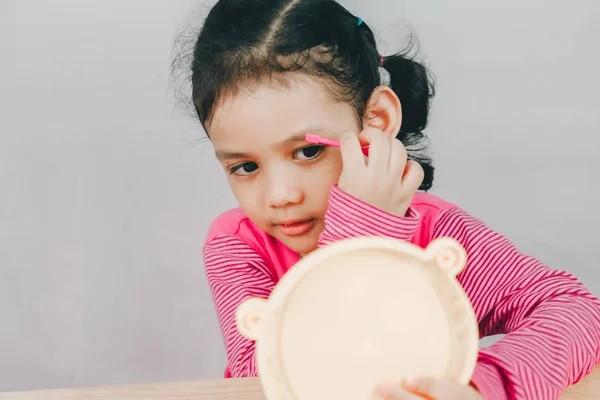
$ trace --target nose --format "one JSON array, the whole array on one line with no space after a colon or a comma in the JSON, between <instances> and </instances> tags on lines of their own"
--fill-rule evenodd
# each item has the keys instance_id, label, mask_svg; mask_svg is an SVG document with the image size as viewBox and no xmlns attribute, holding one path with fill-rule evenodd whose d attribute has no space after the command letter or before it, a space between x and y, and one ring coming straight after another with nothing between
<instances>
[{"instance_id":1,"label":"nose","mask_svg":"<svg viewBox=\"0 0 600 400\"><path fill-rule=\"evenodd\" d=\"M267 187L267 200L270 207L274 208L278 208L300 203L304 200L304 195L299 183L293 176L293 174L286 173L289 171L281 170L271 175Z\"/></svg>"}]
</instances>

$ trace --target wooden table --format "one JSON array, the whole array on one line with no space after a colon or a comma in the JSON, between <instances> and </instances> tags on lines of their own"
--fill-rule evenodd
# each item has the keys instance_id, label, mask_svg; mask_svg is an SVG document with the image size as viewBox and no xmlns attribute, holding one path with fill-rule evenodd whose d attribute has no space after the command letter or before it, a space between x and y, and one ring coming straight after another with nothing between
<instances>
[{"instance_id":1,"label":"wooden table","mask_svg":"<svg viewBox=\"0 0 600 400\"><path fill-rule=\"evenodd\" d=\"M5 393L0 393L0 400L115 400L119 399L132 400L265 400L258 379L222 379L220 380L174 383L165 383L125 386L75 389L40 391ZM575 385L567 389L560 400L600 400L600 366L591 374Z\"/></svg>"}]
</instances>

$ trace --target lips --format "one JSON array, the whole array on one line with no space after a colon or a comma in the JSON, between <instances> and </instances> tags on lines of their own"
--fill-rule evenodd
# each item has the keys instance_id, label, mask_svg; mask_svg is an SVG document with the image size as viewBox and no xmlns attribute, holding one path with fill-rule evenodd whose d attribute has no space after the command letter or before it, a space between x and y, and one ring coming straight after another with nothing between
<instances>
[{"instance_id":1,"label":"lips","mask_svg":"<svg viewBox=\"0 0 600 400\"><path fill-rule=\"evenodd\" d=\"M289 221L282 223L276 225L282 233L287 236L299 236L305 234L313 228L315 222L312 218L308 220L298 221L299 220L293 221Z\"/></svg>"}]
</instances>

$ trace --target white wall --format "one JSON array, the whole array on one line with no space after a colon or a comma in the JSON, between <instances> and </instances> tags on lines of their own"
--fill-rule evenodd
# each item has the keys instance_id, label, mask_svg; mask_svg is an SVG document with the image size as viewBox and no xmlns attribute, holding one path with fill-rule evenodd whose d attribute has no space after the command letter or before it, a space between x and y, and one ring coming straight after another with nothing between
<instances>
[{"instance_id":1,"label":"white wall","mask_svg":"<svg viewBox=\"0 0 600 400\"><path fill-rule=\"evenodd\" d=\"M102 1L48 0L0 1L0 391L210 378L221 376L224 363L223 347L202 269L201 246L208 223L217 213L235 204L207 143L189 146L202 135L196 122L178 113L168 91L171 44L182 21L199 3L193 0L108 0ZM430 131L439 168L435 192L459 204L552 266L571 270L600 295L598 229L598 153L600 149L599 76L600 4L589 0L566 2L533 0L481 1L353 0L345 3L380 33L386 48L402 30L388 31L410 20L416 29L439 82Z\"/></svg>"}]
</instances>

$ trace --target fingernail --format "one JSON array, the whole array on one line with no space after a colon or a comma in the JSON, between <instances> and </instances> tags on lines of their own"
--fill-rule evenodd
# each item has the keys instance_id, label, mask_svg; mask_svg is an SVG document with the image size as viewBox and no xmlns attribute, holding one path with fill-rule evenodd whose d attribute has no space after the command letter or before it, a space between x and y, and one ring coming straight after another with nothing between
<instances>
[{"instance_id":1,"label":"fingernail","mask_svg":"<svg viewBox=\"0 0 600 400\"><path fill-rule=\"evenodd\" d=\"M385 383L378 386L376 392L378 395L384 397L388 395L390 390L391 384Z\"/></svg>"},{"instance_id":2,"label":"fingernail","mask_svg":"<svg viewBox=\"0 0 600 400\"><path fill-rule=\"evenodd\" d=\"M377 395L383 398L390 398L390 396L393 396L398 395L399 387L397 383L394 383L388 382L379 385L376 391Z\"/></svg>"},{"instance_id":3,"label":"fingernail","mask_svg":"<svg viewBox=\"0 0 600 400\"><path fill-rule=\"evenodd\" d=\"M419 387L419 383L420 379L418 376L408 376L403 380L403 385L408 389L416 389Z\"/></svg>"}]
</instances>

